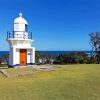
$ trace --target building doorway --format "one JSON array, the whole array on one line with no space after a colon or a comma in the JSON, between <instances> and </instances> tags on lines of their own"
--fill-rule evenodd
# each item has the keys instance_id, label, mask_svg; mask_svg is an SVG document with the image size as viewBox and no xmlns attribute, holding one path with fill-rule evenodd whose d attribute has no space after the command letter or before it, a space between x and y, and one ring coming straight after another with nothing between
<instances>
[{"instance_id":1,"label":"building doorway","mask_svg":"<svg viewBox=\"0 0 100 100\"><path fill-rule=\"evenodd\" d=\"M27 63L27 50L25 49L20 49L20 66L25 66Z\"/></svg>"}]
</instances>

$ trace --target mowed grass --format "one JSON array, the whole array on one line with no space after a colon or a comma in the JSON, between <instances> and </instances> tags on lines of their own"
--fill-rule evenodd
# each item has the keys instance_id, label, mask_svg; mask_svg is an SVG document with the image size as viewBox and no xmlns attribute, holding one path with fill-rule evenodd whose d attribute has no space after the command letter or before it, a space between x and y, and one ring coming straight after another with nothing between
<instances>
[{"instance_id":1,"label":"mowed grass","mask_svg":"<svg viewBox=\"0 0 100 100\"><path fill-rule=\"evenodd\" d=\"M58 69L56 71L44 72L38 71L40 72L35 73L31 76L23 76L16 78L7 78L1 75L0 76L0 100L100 100L100 66L99 64L96 64L92 65L53 65L58 67ZM62 68L59 68L60 66Z\"/></svg>"}]
</instances>

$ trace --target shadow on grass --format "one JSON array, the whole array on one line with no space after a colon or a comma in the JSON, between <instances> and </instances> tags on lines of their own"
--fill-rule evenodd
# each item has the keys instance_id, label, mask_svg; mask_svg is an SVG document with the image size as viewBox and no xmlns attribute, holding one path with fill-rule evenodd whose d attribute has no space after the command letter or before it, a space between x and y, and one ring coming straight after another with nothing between
<instances>
[{"instance_id":1,"label":"shadow on grass","mask_svg":"<svg viewBox=\"0 0 100 100\"><path fill-rule=\"evenodd\" d=\"M0 64L0 69L8 69L9 68L8 65L6 65Z\"/></svg>"}]
</instances>

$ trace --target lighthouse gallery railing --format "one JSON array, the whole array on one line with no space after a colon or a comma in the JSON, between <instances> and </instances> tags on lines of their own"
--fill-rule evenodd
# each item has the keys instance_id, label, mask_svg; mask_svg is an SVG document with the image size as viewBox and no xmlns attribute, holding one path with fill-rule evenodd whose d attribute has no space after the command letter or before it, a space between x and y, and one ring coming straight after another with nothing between
<instances>
[{"instance_id":1,"label":"lighthouse gallery railing","mask_svg":"<svg viewBox=\"0 0 100 100\"><path fill-rule=\"evenodd\" d=\"M22 34L17 34L16 35L14 30L14 32L12 31L13 32L7 31L7 39L9 39L14 38L12 39L16 38L27 39L32 39L32 32L28 32L27 35L27 37L24 31L20 33L24 33ZM20 32L18 31L16 31L16 32Z\"/></svg>"}]
</instances>

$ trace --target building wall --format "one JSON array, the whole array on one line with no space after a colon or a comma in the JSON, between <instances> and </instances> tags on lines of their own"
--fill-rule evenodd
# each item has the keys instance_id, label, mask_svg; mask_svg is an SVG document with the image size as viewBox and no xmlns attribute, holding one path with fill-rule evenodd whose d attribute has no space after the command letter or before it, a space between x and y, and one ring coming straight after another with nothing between
<instances>
[{"instance_id":1,"label":"building wall","mask_svg":"<svg viewBox=\"0 0 100 100\"><path fill-rule=\"evenodd\" d=\"M14 46L13 48L13 65L17 66L19 63L19 52Z\"/></svg>"},{"instance_id":2,"label":"building wall","mask_svg":"<svg viewBox=\"0 0 100 100\"><path fill-rule=\"evenodd\" d=\"M19 23L14 23L14 37L17 38L22 38L27 39L28 38L28 34L29 33L25 32L25 24Z\"/></svg>"},{"instance_id":3,"label":"building wall","mask_svg":"<svg viewBox=\"0 0 100 100\"><path fill-rule=\"evenodd\" d=\"M14 66L15 67L20 65L20 49L27 49L27 65L34 64L35 62L35 48L34 47L26 48L22 48L18 47L20 48L16 47L12 47L10 51L9 61L9 65Z\"/></svg>"},{"instance_id":4,"label":"building wall","mask_svg":"<svg viewBox=\"0 0 100 100\"><path fill-rule=\"evenodd\" d=\"M35 61L35 48L33 47L32 54L31 61L34 65Z\"/></svg>"},{"instance_id":5,"label":"building wall","mask_svg":"<svg viewBox=\"0 0 100 100\"><path fill-rule=\"evenodd\" d=\"M31 62L31 51L33 50L27 49L27 64L30 64Z\"/></svg>"},{"instance_id":6,"label":"building wall","mask_svg":"<svg viewBox=\"0 0 100 100\"><path fill-rule=\"evenodd\" d=\"M15 33L17 31L25 31L25 24L19 23L14 23L14 29Z\"/></svg>"},{"instance_id":7,"label":"building wall","mask_svg":"<svg viewBox=\"0 0 100 100\"><path fill-rule=\"evenodd\" d=\"M11 65L12 67L13 63L13 48L11 46L9 54L9 65Z\"/></svg>"},{"instance_id":8,"label":"building wall","mask_svg":"<svg viewBox=\"0 0 100 100\"><path fill-rule=\"evenodd\" d=\"M8 41L11 47L19 47L17 48L21 47L19 48L26 47L31 47L32 40L21 40L15 39L17 40L12 40Z\"/></svg>"},{"instance_id":9,"label":"building wall","mask_svg":"<svg viewBox=\"0 0 100 100\"><path fill-rule=\"evenodd\" d=\"M34 64L35 62L35 48L33 46L31 49L27 49L27 64Z\"/></svg>"},{"instance_id":10,"label":"building wall","mask_svg":"<svg viewBox=\"0 0 100 100\"><path fill-rule=\"evenodd\" d=\"M20 50L19 49L15 49L16 60L16 64L20 64Z\"/></svg>"}]
</instances>

